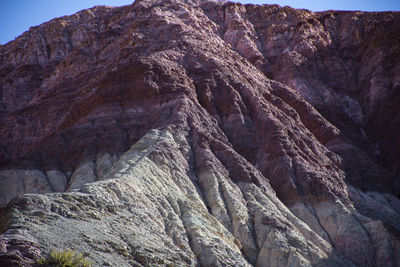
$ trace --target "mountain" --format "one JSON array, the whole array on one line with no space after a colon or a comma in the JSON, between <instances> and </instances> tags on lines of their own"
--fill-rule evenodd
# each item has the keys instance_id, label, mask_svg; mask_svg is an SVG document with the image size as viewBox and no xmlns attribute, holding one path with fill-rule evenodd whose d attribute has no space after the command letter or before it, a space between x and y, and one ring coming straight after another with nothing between
<instances>
[{"instance_id":1,"label":"mountain","mask_svg":"<svg viewBox=\"0 0 400 267\"><path fill-rule=\"evenodd\" d=\"M0 47L0 266L31 266L36 260L52 251L75 250L86 255L97 266L400 266L400 12L352 12L336 11L314 12L275 5L245 5L223 1L203 0L136 0L132 5L120 7L98 6L33 27L15 40Z\"/></svg>"}]
</instances>

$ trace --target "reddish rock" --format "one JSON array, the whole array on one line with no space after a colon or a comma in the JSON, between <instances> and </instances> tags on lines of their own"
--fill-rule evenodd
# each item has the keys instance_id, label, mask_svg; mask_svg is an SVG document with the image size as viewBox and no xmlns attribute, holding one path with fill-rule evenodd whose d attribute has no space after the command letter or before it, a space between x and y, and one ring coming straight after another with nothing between
<instances>
[{"instance_id":1,"label":"reddish rock","mask_svg":"<svg viewBox=\"0 0 400 267\"><path fill-rule=\"evenodd\" d=\"M177 135L185 132L190 148L187 160L193 175L205 168L225 170L224 175L236 184L254 184L265 191L274 190L279 199L300 219L338 250L339 254L357 264L374 265L379 257L397 260L395 253L371 252L380 236L371 237L370 230L381 229L382 236L398 245L392 238L399 233L399 215L392 204L389 216L379 212L372 216L370 207L389 206L400 194L400 114L397 109L399 99L400 14L396 12L313 12L274 5L246 5L215 1L136 0L132 5L123 7L96 7L34 27L12 42L0 47L0 199L4 207L12 197L25 193L39 193L78 189L86 183L104 179L123 153L153 129L162 130L169 129ZM363 206L363 191L376 191L386 195L384 204L371 197L371 204ZM267 255L267 247L246 246L247 257L254 258L254 254ZM229 228L228 216L215 205L212 213ZM358 214L333 224L332 214L354 214L353 204ZM349 236L349 226L360 221L368 226ZM198 186L206 191L211 182L207 179ZM389 228L372 223L371 218L387 224ZM369 235L371 244L361 245ZM276 220L262 217L267 222Z\"/></svg>"}]
</instances>

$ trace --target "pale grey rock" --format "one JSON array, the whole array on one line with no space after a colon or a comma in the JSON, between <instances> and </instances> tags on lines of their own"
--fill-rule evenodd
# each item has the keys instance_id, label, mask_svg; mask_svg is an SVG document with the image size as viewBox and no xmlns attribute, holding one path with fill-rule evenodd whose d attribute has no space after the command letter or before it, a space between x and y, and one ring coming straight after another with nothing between
<instances>
[{"instance_id":1,"label":"pale grey rock","mask_svg":"<svg viewBox=\"0 0 400 267\"><path fill-rule=\"evenodd\" d=\"M388 161L389 171L397 172L397 105L398 66L384 55L395 46L396 28L386 24L389 33L382 33L383 40L375 40L376 34L368 34L367 28L379 33L380 28L370 26L369 19L379 24L398 20L395 13L374 14L332 11L317 13L272 5L259 6L210 1L186 0L138 0L133 5L119 8L97 7L35 27L8 45L0 47L2 92L1 163L14 159L27 169L9 170L1 175L3 205L9 205L0 209L0 265L19 253L25 263L53 250L70 248L87 253L96 265L133 266L399 266L399 199L387 187L397 184L378 160ZM65 186L69 192L15 196L29 192L42 193L61 190ZM382 192L373 192L378 185L382 187ZM65 175L54 170L56 165Z\"/></svg>"},{"instance_id":2,"label":"pale grey rock","mask_svg":"<svg viewBox=\"0 0 400 267\"><path fill-rule=\"evenodd\" d=\"M20 212L10 212L15 219L7 227L12 228L29 216L33 218L19 226L35 239L35 243L45 255L52 249L62 249L69 248L89 253L89 257L96 265L129 266L135 264L158 266L172 265L177 266L196 266L200 264L206 266L259 266L271 265L276 266L310 266L325 262L327 266L337 264L352 265L339 257L331 246L297 218L280 201L271 189L262 190L253 184L243 183L237 185L228 179L228 174L224 168L219 169L212 163L199 174L199 188L196 179L184 154L192 152L183 133L172 133L167 130L151 130L118 160L111 169L105 180L85 184L73 192L36 195L24 195L12 201L9 205ZM80 168L81 175L92 170L90 163ZM210 214L207 205L211 210Z\"/></svg>"},{"instance_id":3,"label":"pale grey rock","mask_svg":"<svg viewBox=\"0 0 400 267\"><path fill-rule=\"evenodd\" d=\"M377 221L365 220L367 221L364 225L365 229L367 230L374 245L375 251L375 258L374 258L376 266L390 266L394 267L396 266L400 266L400 247L398 239L394 238L388 230L384 225L382 221Z\"/></svg>"},{"instance_id":4,"label":"pale grey rock","mask_svg":"<svg viewBox=\"0 0 400 267\"><path fill-rule=\"evenodd\" d=\"M84 162L75 170L70 179L69 184L67 189L68 191L82 187L84 184L92 182L98 180L95 171L95 164L91 161L88 161Z\"/></svg>"},{"instance_id":5,"label":"pale grey rock","mask_svg":"<svg viewBox=\"0 0 400 267\"><path fill-rule=\"evenodd\" d=\"M64 173L59 170L47 170L46 173L48 180L55 192L64 192L66 189L66 185L67 187L68 180Z\"/></svg>"},{"instance_id":6,"label":"pale grey rock","mask_svg":"<svg viewBox=\"0 0 400 267\"><path fill-rule=\"evenodd\" d=\"M335 248L348 258L358 265L365 265L369 266L374 264L374 246L369 238L369 234L361 223L357 219L357 218L349 208L339 203L333 205L327 202L323 202L314 205L314 208L322 226L323 226L335 246Z\"/></svg>"},{"instance_id":7,"label":"pale grey rock","mask_svg":"<svg viewBox=\"0 0 400 267\"><path fill-rule=\"evenodd\" d=\"M98 178L100 180L104 179L104 178L108 172L109 172L113 165L113 157L108 153L106 153L101 156L97 158L96 162L96 166L95 171Z\"/></svg>"},{"instance_id":8,"label":"pale grey rock","mask_svg":"<svg viewBox=\"0 0 400 267\"><path fill-rule=\"evenodd\" d=\"M398 266L399 261L398 252L400 243L394 240L389 234L390 228L385 227L383 221L392 224L391 227L398 228L399 215L389 204L390 195L386 196L376 192L362 192L349 185L349 193L354 205L347 206L339 201L333 203L329 202L311 202L307 204L300 202L290 206L290 210L299 218L312 228L318 235L322 237L344 256L349 259L355 264L359 266Z\"/></svg>"},{"instance_id":9,"label":"pale grey rock","mask_svg":"<svg viewBox=\"0 0 400 267\"><path fill-rule=\"evenodd\" d=\"M203 171L198 174L199 178L199 183L201 188L204 193L205 198L209 208L211 209L211 214L224 224L227 229L231 228L231 223L222 197L224 196L219 193L222 192L220 182L221 178L217 172Z\"/></svg>"},{"instance_id":10,"label":"pale grey rock","mask_svg":"<svg viewBox=\"0 0 400 267\"><path fill-rule=\"evenodd\" d=\"M296 202L296 203L290 206L290 209L295 216L296 216L308 225L314 231L321 237L331 244L333 244L333 241L331 240L329 235L323 227L312 205L308 205L303 202Z\"/></svg>"},{"instance_id":11,"label":"pale grey rock","mask_svg":"<svg viewBox=\"0 0 400 267\"><path fill-rule=\"evenodd\" d=\"M19 195L26 193L40 193L53 192L53 190L47 179L46 175L42 172L38 170L0 170L0 207L5 206L10 200Z\"/></svg>"},{"instance_id":12,"label":"pale grey rock","mask_svg":"<svg viewBox=\"0 0 400 267\"><path fill-rule=\"evenodd\" d=\"M339 257L329 243L324 240L314 232L304 223L295 216L278 200L274 197L268 196L255 186L249 185L244 185L245 197L248 202L250 213L254 220L255 232L259 249L256 266L265 266L265 264L271 264L271 266L297 266L296 264L303 266L312 266L316 265L327 266L335 266L338 264L344 266L352 266L352 263L345 260Z\"/></svg>"},{"instance_id":13,"label":"pale grey rock","mask_svg":"<svg viewBox=\"0 0 400 267\"><path fill-rule=\"evenodd\" d=\"M365 216L371 218L375 220L383 221L389 224L398 231L400 230L400 224L398 223L400 220L400 214L398 208L399 203L397 198L392 195L388 193L384 194L377 192L370 192L372 191L363 192L360 190L353 187L349 187L350 197L358 211Z\"/></svg>"}]
</instances>

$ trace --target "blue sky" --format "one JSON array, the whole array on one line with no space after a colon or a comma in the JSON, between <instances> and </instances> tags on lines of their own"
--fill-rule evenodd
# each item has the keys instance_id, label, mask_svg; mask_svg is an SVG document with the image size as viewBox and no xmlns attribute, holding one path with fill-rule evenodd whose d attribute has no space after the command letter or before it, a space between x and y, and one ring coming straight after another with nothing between
<instances>
[{"instance_id":1,"label":"blue sky","mask_svg":"<svg viewBox=\"0 0 400 267\"><path fill-rule=\"evenodd\" d=\"M14 39L32 26L35 26L54 18L66 15L70 15L80 10L97 5L107 5L118 6L131 4L134 0L0 0L0 44L4 44ZM242 0L233 2L260 4L278 4L282 6L288 5L297 8L303 8L315 11L320 11L332 9L341 10L383 11L400 11L400 0L307 0Z\"/></svg>"},{"instance_id":2,"label":"blue sky","mask_svg":"<svg viewBox=\"0 0 400 267\"><path fill-rule=\"evenodd\" d=\"M277 1L271 0L267 1L263 0L239 0L234 2L248 3L259 4L270 4L274 3L278 4L282 6L290 6L296 8L301 8L308 9L314 11L322 11L334 9L335 10L350 10L373 11L400 11L400 0L275 0Z\"/></svg>"}]
</instances>

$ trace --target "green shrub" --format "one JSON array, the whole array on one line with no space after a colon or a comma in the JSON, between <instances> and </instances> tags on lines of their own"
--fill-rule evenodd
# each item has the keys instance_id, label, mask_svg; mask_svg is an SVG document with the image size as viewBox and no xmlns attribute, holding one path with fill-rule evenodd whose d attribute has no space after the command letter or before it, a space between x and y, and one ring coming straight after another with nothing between
<instances>
[{"instance_id":1,"label":"green shrub","mask_svg":"<svg viewBox=\"0 0 400 267\"><path fill-rule=\"evenodd\" d=\"M86 259L86 257L80 253L67 249L69 250L59 251L54 251L54 250L45 258L43 258L43 257L36 262L35 266L42 267L46 266L59 267L88 267L92 266L92 262Z\"/></svg>"}]
</instances>

